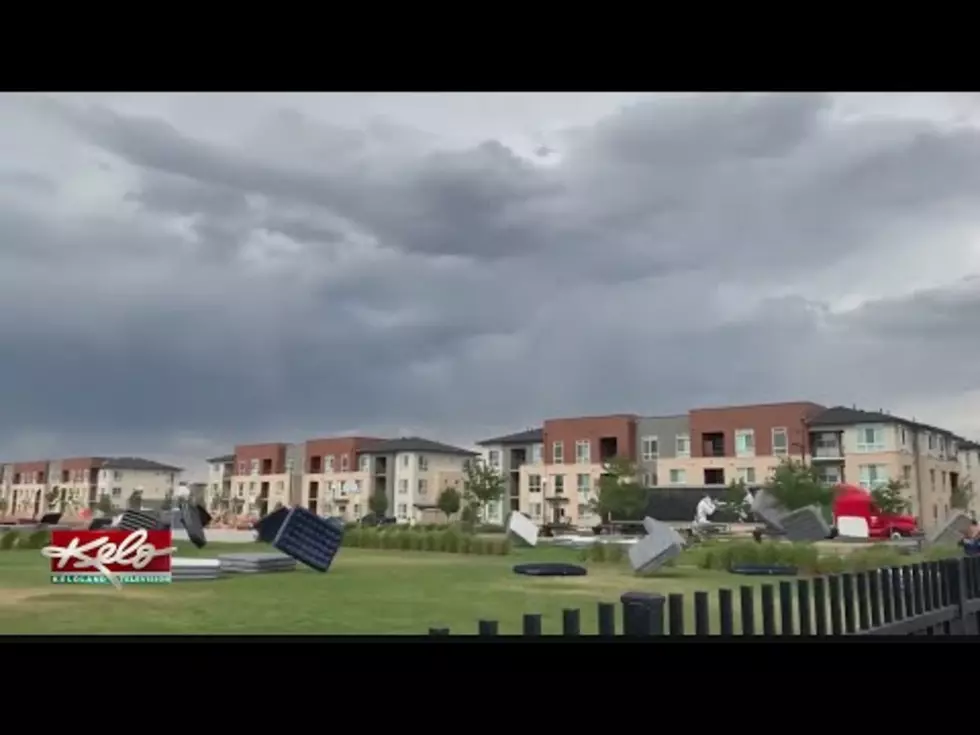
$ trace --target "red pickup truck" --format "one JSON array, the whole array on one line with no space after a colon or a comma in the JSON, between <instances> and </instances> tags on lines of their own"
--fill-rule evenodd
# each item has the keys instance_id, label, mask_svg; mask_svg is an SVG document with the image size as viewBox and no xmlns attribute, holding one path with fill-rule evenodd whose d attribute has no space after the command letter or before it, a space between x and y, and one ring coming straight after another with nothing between
<instances>
[{"instance_id":1,"label":"red pickup truck","mask_svg":"<svg viewBox=\"0 0 980 735\"><path fill-rule=\"evenodd\" d=\"M870 538L883 539L908 537L920 533L917 520L913 515L881 513L875 505L870 493L859 486L842 484L837 486L837 490L833 504L833 514L836 525L840 516L861 517L867 521Z\"/></svg>"}]
</instances>

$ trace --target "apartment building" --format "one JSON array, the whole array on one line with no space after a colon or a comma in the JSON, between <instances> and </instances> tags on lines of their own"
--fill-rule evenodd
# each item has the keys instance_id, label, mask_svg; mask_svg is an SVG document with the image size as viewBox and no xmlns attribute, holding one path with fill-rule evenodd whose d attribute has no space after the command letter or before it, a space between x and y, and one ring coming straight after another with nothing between
<instances>
[{"instance_id":1,"label":"apartment building","mask_svg":"<svg viewBox=\"0 0 980 735\"><path fill-rule=\"evenodd\" d=\"M235 445L229 485L231 492L231 511L260 518L278 507L285 507L299 504L301 492L305 453L305 444L270 443ZM222 474L226 471L227 463L222 462Z\"/></svg>"},{"instance_id":2,"label":"apartment building","mask_svg":"<svg viewBox=\"0 0 980 735\"><path fill-rule=\"evenodd\" d=\"M960 482L966 484L972 491L972 499L969 510L976 513L980 510L980 476L980 444L967 440L962 440L959 444L959 458L961 474Z\"/></svg>"},{"instance_id":3,"label":"apartment building","mask_svg":"<svg viewBox=\"0 0 980 735\"><path fill-rule=\"evenodd\" d=\"M3 464L0 470L0 497L4 502L5 514L18 517L36 517L50 510L62 510L70 515L83 507L95 508L101 496L108 496L115 507L124 508L133 494L138 493L142 507L159 507L167 497L173 494L181 468L138 457L84 457Z\"/></svg>"},{"instance_id":4,"label":"apartment building","mask_svg":"<svg viewBox=\"0 0 980 735\"><path fill-rule=\"evenodd\" d=\"M475 452L417 437L386 439L370 437L335 437L314 439L298 444L273 443L235 446L235 454L211 459L210 493L227 486L233 512L260 518L278 507L303 506L318 514L356 520L368 514L370 495L382 491L388 499L388 514L403 522L436 520L440 515L436 506L441 489L450 486L462 489L465 462L476 456Z\"/></svg>"},{"instance_id":5,"label":"apartment building","mask_svg":"<svg viewBox=\"0 0 980 735\"><path fill-rule=\"evenodd\" d=\"M659 417L641 417L637 419L638 446L636 450L637 465L640 475L638 479L646 488L666 484L666 477L661 471L661 460L686 459L690 457L690 424L688 414Z\"/></svg>"},{"instance_id":6,"label":"apartment building","mask_svg":"<svg viewBox=\"0 0 980 735\"><path fill-rule=\"evenodd\" d=\"M205 498L206 507L215 511L224 510L231 510L233 494L232 483L235 467L235 454L229 454L208 458L206 461L208 465L208 477ZM241 501L244 502L244 487Z\"/></svg>"},{"instance_id":7,"label":"apartment building","mask_svg":"<svg viewBox=\"0 0 980 735\"><path fill-rule=\"evenodd\" d=\"M543 451L544 431L540 427L485 440L476 443L481 449L482 461L488 466L501 474L504 481L504 493L500 503L494 504L486 510L486 523L503 524L511 512L524 511L533 516L535 510L539 519L542 514L542 506L539 500L535 508L521 505L521 471L523 467L538 468L532 472L540 478L543 473Z\"/></svg>"},{"instance_id":8,"label":"apartment building","mask_svg":"<svg viewBox=\"0 0 980 735\"><path fill-rule=\"evenodd\" d=\"M638 417L630 413L602 416L550 419L545 421L542 429L482 441L478 444L486 449L488 463L499 456L507 487L507 500L511 510L518 508L537 523L567 523L580 526L597 524L598 518L590 509L599 479L605 471L605 463L614 457L621 457L636 461L638 448ZM514 495L515 473L518 493Z\"/></svg>"},{"instance_id":9,"label":"apartment building","mask_svg":"<svg viewBox=\"0 0 980 735\"><path fill-rule=\"evenodd\" d=\"M952 432L878 411L873 412L838 406L828 409L809 420L810 438L813 448L813 463L828 482L846 482L860 485L869 489L893 479L902 480L907 486L913 514L918 516L924 528L931 529L949 515L951 490L957 488L963 470L959 453L961 439Z\"/></svg>"},{"instance_id":10,"label":"apartment building","mask_svg":"<svg viewBox=\"0 0 980 735\"><path fill-rule=\"evenodd\" d=\"M725 486L733 481L742 481L749 485L762 484L770 477L781 460L790 456L805 458L809 451L809 419L825 411L825 407L809 402L780 403L694 409L688 413L688 435L679 434L675 439L675 457L661 457L657 463L659 485Z\"/></svg>"}]
</instances>

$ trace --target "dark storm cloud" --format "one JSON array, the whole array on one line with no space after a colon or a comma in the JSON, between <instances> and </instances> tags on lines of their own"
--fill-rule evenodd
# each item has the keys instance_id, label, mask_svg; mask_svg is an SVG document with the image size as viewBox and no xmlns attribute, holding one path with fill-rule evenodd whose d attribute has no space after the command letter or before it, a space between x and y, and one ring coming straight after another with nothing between
<instances>
[{"instance_id":1,"label":"dark storm cloud","mask_svg":"<svg viewBox=\"0 0 980 735\"><path fill-rule=\"evenodd\" d=\"M980 143L974 131L917 120L840 121L824 95L710 96L642 102L555 140L547 165L537 165L492 139L464 149L415 148L418 138L391 124L347 130L274 109L246 148L211 143L165 121L35 97L21 104L47 123L59 121L60 139L100 148L97 172L71 168L62 182L18 167L16 175L53 183L12 189L0 173L0 384L0 453L21 434L54 435L70 454L73 436L86 432L121 444L102 451L150 451L189 435L226 443L269 438L272 430L297 438L347 429L414 427L458 440L474 427L534 425L542 416L613 411L672 412L698 405L797 399L879 402L973 388L980 312L978 281L909 294L907 288L849 311L830 311L817 283L856 282L877 274L842 270L844 259L929 249L925 257L963 258L980 191ZM785 296L786 284L797 284L807 295Z\"/></svg>"}]
</instances>

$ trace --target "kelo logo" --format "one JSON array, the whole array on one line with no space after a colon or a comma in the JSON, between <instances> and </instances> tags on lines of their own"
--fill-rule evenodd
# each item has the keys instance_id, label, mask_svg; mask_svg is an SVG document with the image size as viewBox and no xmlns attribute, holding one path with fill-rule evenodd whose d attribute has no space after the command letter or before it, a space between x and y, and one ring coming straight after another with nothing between
<instances>
[{"instance_id":1,"label":"kelo logo","mask_svg":"<svg viewBox=\"0 0 980 735\"><path fill-rule=\"evenodd\" d=\"M74 530L52 530L51 545L41 549L42 556L50 559L51 582L58 584L111 584L120 590L123 584L158 584L171 582L171 558L176 548L172 546L172 532L168 530L140 530L134 532L115 530L102 531Z\"/></svg>"}]
</instances>

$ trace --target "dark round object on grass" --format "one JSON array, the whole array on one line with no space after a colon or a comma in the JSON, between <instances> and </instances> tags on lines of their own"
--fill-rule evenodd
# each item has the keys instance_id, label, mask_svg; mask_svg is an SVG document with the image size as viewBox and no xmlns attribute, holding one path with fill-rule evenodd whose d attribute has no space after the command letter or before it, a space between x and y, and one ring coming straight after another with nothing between
<instances>
[{"instance_id":1,"label":"dark round object on grass","mask_svg":"<svg viewBox=\"0 0 980 735\"><path fill-rule=\"evenodd\" d=\"M515 565L512 570L518 574L533 576L585 576L587 573L587 569L581 566L563 563L527 563Z\"/></svg>"},{"instance_id":2,"label":"dark round object on grass","mask_svg":"<svg viewBox=\"0 0 980 735\"><path fill-rule=\"evenodd\" d=\"M756 543L761 543L763 538L763 531L760 529L756 529L752 531L752 536Z\"/></svg>"},{"instance_id":3,"label":"dark round object on grass","mask_svg":"<svg viewBox=\"0 0 980 735\"><path fill-rule=\"evenodd\" d=\"M734 574L750 575L755 576L796 576L798 573L798 568L791 565L747 564L738 564L731 567L730 572Z\"/></svg>"}]
</instances>

